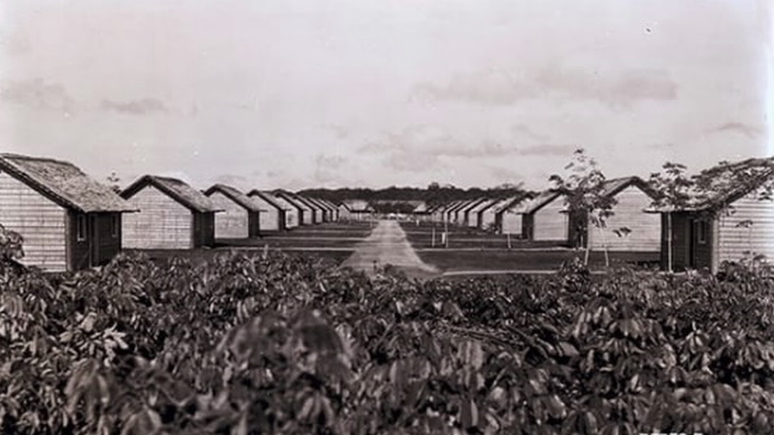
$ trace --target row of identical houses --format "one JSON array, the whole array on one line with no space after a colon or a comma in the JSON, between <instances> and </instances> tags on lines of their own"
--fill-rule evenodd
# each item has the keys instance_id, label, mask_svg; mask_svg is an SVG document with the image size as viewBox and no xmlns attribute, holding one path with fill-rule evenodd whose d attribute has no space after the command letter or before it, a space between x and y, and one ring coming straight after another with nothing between
<instances>
[{"instance_id":1,"label":"row of identical houses","mask_svg":"<svg viewBox=\"0 0 774 435\"><path fill-rule=\"evenodd\" d=\"M325 200L303 196L284 190L265 191L255 190L245 193L231 186L217 184L202 192L178 179L149 175L143 176L120 192L92 179L71 163L52 159L11 154L0 154L0 225L22 235L25 256L20 262L49 271L71 271L107 264L122 248L143 249L188 249L214 245L216 239L233 239L259 237L265 233L288 230L300 226L340 220L341 207Z\"/></svg>"},{"instance_id":2,"label":"row of identical houses","mask_svg":"<svg viewBox=\"0 0 774 435\"><path fill-rule=\"evenodd\" d=\"M723 261L735 261L750 253L761 254L774 259L774 203L770 189L774 182L774 158L763 158L722 165L702 172L711 185L701 193L689 194L690 200L678 207L653 207L655 193L645 181L635 176L606 180L603 194L615 199L612 216L608 217L602 229L588 224L588 216L570 211L565 197L560 191L548 190L535 195L523 195L504 198L483 198L456 201L422 210L421 214L426 220L476 228L536 241L549 242L574 247L587 247L598 250L659 253L662 265L671 265L676 270L707 268L716 273Z\"/></svg>"}]
</instances>

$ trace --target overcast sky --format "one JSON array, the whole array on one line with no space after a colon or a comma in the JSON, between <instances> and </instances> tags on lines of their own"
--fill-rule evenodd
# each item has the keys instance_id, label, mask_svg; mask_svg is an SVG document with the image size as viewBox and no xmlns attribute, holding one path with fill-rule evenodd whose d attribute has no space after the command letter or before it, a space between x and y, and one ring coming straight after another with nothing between
<instances>
[{"instance_id":1,"label":"overcast sky","mask_svg":"<svg viewBox=\"0 0 774 435\"><path fill-rule=\"evenodd\" d=\"M560 172L575 147L584 146L609 176L648 175L668 160L681 162L696 170L727 160L772 154L772 2L768 0L667 0L635 1L607 0L275 0L77 0L61 1L1 0L0 13L0 150L68 159L100 180L115 170L125 184L144 173L176 175L203 189L216 180L245 188L267 188L424 186L433 181L467 187L521 182L533 189L545 188L549 174Z\"/></svg>"}]
</instances>

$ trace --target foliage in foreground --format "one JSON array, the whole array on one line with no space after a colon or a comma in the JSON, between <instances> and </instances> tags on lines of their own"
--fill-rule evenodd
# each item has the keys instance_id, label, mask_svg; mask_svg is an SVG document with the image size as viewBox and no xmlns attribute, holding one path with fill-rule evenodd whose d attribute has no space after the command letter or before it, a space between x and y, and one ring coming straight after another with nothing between
<instances>
[{"instance_id":1,"label":"foliage in foreground","mask_svg":"<svg viewBox=\"0 0 774 435\"><path fill-rule=\"evenodd\" d=\"M121 256L102 270L59 276L2 274L0 301L0 424L2 433L199 434L283 433L288 434L480 433L537 434L634 434L642 432L769 433L774 421L774 364L772 274L765 268L729 267L721 280L701 274L680 277L619 271L598 279L575 265L555 276L417 283L388 272L374 280L315 260L270 255L266 258L237 255L219 257L203 269L181 259L159 266L142 257Z\"/></svg>"}]
</instances>

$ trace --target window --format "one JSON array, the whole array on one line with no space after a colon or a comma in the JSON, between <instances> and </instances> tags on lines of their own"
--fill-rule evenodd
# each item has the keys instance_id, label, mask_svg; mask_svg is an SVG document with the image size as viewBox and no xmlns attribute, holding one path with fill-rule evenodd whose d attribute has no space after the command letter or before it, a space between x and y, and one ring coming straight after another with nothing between
<instances>
[{"instance_id":1,"label":"window","mask_svg":"<svg viewBox=\"0 0 774 435\"><path fill-rule=\"evenodd\" d=\"M87 223L85 215L78 215L77 218L76 233L76 237L77 241L85 241L87 232Z\"/></svg>"},{"instance_id":2,"label":"window","mask_svg":"<svg viewBox=\"0 0 774 435\"><path fill-rule=\"evenodd\" d=\"M120 220L118 215L112 215L111 218L111 234L113 238L117 238L119 234L119 232Z\"/></svg>"},{"instance_id":3,"label":"window","mask_svg":"<svg viewBox=\"0 0 774 435\"><path fill-rule=\"evenodd\" d=\"M706 244L707 240L707 236L709 228L708 222L703 220L697 222L698 242L701 244Z\"/></svg>"}]
</instances>

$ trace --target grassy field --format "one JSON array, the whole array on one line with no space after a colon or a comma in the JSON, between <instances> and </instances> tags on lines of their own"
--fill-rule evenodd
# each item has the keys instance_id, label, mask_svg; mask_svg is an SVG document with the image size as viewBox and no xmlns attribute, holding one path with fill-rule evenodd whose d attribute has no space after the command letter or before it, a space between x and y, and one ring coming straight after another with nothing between
<instances>
[{"instance_id":1,"label":"grassy field","mask_svg":"<svg viewBox=\"0 0 774 435\"><path fill-rule=\"evenodd\" d=\"M433 247L433 223L421 223L418 227L415 223L403 222L402 227L407 234L407 238L423 261L437 268L443 273L514 271L555 271L565 262L577 257L583 258L584 251L571 249L556 242L539 242L512 237L509 244L507 235L489 233L473 228L453 225L449 227L449 244L447 249L440 244L440 234L443 229L442 224L436 227L436 243ZM660 258L658 252L610 252L610 265L633 264L654 268ZM605 262L604 253L600 251L590 253L590 266L596 270L604 267Z\"/></svg>"},{"instance_id":2,"label":"grassy field","mask_svg":"<svg viewBox=\"0 0 774 435\"><path fill-rule=\"evenodd\" d=\"M246 239L217 239L215 248L201 248L190 250L141 250L155 260L166 260L176 257L189 258L198 262L204 262L219 254L232 250L261 252L266 248L273 251L277 250L285 252L291 255L302 255L329 259L339 264L351 255L357 244L370 234L372 224L365 222L349 222L345 223L326 223L295 228L289 231L279 232L264 232L262 237Z\"/></svg>"},{"instance_id":3,"label":"grassy field","mask_svg":"<svg viewBox=\"0 0 774 435\"><path fill-rule=\"evenodd\" d=\"M151 260L165 262L173 258L188 258L195 262L203 264L211 260L214 256L228 253L232 249L226 248L220 248L212 249L201 248L190 250L137 250L150 257ZM353 250L333 249L321 249L315 249L295 250L289 249L272 249L284 252L291 256L304 256L329 259L339 265L352 254ZM249 249L255 252L261 252L263 248ZM241 248L236 248L236 250L244 250ZM136 250L125 250L131 252Z\"/></svg>"},{"instance_id":4,"label":"grassy field","mask_svg":"<svg viewBox=\"0 0 774 435\"><path fill-rule=\"evenodd\" d=\"M424 262L434 266L443 272L543 271L554 271L559 269L563 263L577 257L583 258L584 252L572 250L550 251L546 250L524 251L490 250L451 250L420 250L416 252ZM653 266L658 260L658 253L636 252L610 252L611 266L625 264L639 264L645 266ZM590 264L592 269L601 269L605 263L603 252L592 252L590 256Z\"/></svg>"}]
</instances>

